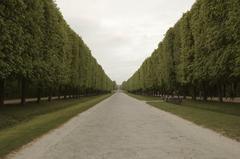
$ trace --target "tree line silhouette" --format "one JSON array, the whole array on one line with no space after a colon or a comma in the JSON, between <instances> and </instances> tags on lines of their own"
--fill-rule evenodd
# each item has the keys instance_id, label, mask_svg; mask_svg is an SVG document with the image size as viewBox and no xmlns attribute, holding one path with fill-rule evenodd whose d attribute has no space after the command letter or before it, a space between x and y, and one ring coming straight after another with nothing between
<instances>
[{"instance_id":1,"label":"tree line silhouette","mask_svg":"<svg viewBox=\"0 0 240 159\"><path fill-rule=\"evenodd\" d=\"M223 101L223 97L229 97L233 98L240 95L240 89L239 85L240 79L240 11L240 0L197 0L190 11L184 14L180 20L173 27L168 30L162 42L159 43L158 47L149 58L147 58L139 69L134 74L130 79L122 84L123 89L127 90L134 93L142 94L167 96L172 95L192 96L193 100L201 96L205 101L210 97L218 97L219 101Z\"/></svg>"},{"instance_id":2,"label":"tree line silhouette","mask_svg":"<svg viewBox=\"0 0 240 159\"><path fill-rule=\"evenodd\" d=\"M91 52L84 42L68 25L53 0L1 0L0 5L0 104L2 105L5 98L9 99L14 98L21 98L21 103L24 104L27 97L37 97L39 103L42 97L48 96L48 100L51 101L52 96L77 97L81 95L91 95L109 92L115 87L116 83L111 80L106 74L102 68L91 54Z\"/></svg>"}]
</instances>

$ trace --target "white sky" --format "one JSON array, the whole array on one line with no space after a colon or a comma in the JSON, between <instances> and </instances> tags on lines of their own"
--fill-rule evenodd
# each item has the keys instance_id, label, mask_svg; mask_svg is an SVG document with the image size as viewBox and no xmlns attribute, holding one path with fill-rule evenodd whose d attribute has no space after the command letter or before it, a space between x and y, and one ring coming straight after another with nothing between
<instances>
[{"instance_id":1,"label":"white sky","mask_svg":"<svg viewBox=\"0 0 240 159\"><path fill-rule=\"evenodd\" d=\"M127 80L140 66L145 59L150 56L154 49L157 48L158 44L163 38L166 31L176 23L181 17L183 13L190 9L195 0L55 0L65 19L72 29L80 35L91 50L93 55L112 80L116 80L119 85L122 81Z\"/></svg>"}]
</instances>

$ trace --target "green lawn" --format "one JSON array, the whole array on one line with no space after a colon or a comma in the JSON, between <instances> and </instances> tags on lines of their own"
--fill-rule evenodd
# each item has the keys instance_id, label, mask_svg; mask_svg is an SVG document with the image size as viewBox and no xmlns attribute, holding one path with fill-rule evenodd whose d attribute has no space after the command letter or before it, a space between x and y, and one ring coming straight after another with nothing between
<instances>
[{"instance_id":1,"label":"green lawn","mask_svg":"<svg viewBox=\"0 0 240 159\"><path fill-rule=\"evenodd\" d=\"M183 101L182 105L177 105L160 101L162 102L153 101L149 101L149 97L141 96L140 96L129 94L129 95L138 99L145 100L147 101L147 103L155 107L160 109L171 113L202 126L213 130L218 132L233 139L240 141L240 104L228 103L211 102L207 102L187 100Z\"/></svg>"},{"instance_id":2,"label":"green lawn","mask_svg":"<svg viewBox=\"0 0 240 159\"><path fill-rule=\"evenodd\" d=\"M148 96L137 95L130 93L126 93L126 94L139 100L148 101L152 101L161 100L161 98L160 97Z\"/></svg>"},{"instance_id":3,"label":"green lawn","mask_svg":"<svg viewBox=\"0 0 240 159\"><path fill-rule=\"evenodd\" d=\"M58 100L54 100L50 103L47 101L41 101L43 102L39 104L37 103L28 103L24 106L20 105L7 105L3 107L0 107L0 130L13 126L24 121L30 120L33 117L44 114L56 111L57 110L64 109L70 106L72 106L80 102L84 102L89 100L93 98L94 97L83 97L80 99Z\"/></svg>"},{"instance_id":4,"label":"green lawn","mask_svg":"<svg viewBox=\"0 0 240 159\"><path fill-rule=\"evenodd\" d=\"M41 104L29 104L25 106L7 106L0 108L0 124L1 128L0 133L0 157L2 157L25 144L42 135L50 130L55 128L59 126L78 114L90 108L111 95L109 94L107 95L89 97L83 98L79 100L69 100L55 101L51 103L45 102Z\"/></svg>"}]
</instances>

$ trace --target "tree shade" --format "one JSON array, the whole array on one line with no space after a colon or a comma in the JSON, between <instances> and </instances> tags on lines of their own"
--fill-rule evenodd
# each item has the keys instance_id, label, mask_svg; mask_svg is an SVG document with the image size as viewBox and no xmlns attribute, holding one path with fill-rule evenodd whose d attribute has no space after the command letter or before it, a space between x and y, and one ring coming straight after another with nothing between
<instances>
[{"instance_id":1,"label":"tree shade","mask_svg":"<svg viewBox=\"0 0 240 159\"><path fill-rule=\"evenodd\" d=\"M0 5L0 103L3 104L4 98L16 98L21 97L23 105L27 97L38 97L38 102L44 96L48 96L50 102L53 95L64 96L79 97L79 95L88 95L109 92L114 89L116 84L107 76L102 68L91 54L90 50L83 41L67 24L53 0L1 0Z\"/></svg>"},{"instance_id":2,"label":"tree shade","mask_svg":"<svg viewBox=\"0 0 240 159\"><path fill-rule=\"evenodd\" d=\"M201 97L205 100L209 97L218 96L220 101L222 101L224 96L233 98L240 95L240 89L239 85L240 79L240 26L240 9L240 0L231 0L227 1L223 0L197 0L190 11L184 14L180 20L173 27L168 30L163 40L159 45L150 58L146 59L145 61L136 73L127 81L123 82L122 88L130 92L151 95L160 95L164 96L173 95L192 96L192 98Z\"/></svg>"}]
</instances>

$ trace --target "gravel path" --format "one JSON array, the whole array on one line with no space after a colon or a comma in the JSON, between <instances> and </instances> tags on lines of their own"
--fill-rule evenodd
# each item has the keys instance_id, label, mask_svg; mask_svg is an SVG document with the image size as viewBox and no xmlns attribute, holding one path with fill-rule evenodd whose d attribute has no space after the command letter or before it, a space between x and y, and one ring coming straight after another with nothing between
<instances>
[{"instance_id":1,"label":"gravel path","mask_svg":"<svg viewBox=\"0 0 240 159\"><path fill-rule=\"evenodd\" d=\"M200 127L180 118L150 106L141 101L132 98L122 93L116 93L116 94L87 111L77 116L61 127L53 131L34 142L25 146L18 152L8 157L15 159L101 159L237 159L240 155L240 143L222 136L210 130Z\"/></svg>"}]
</instances>

